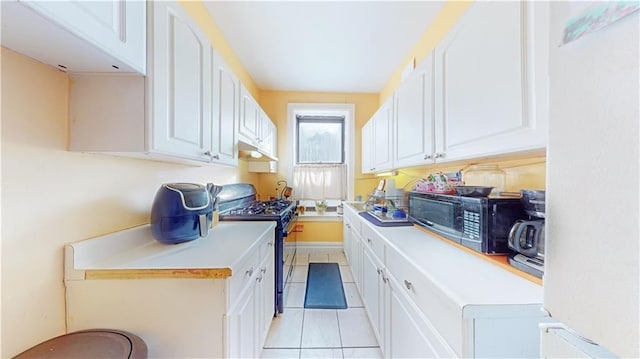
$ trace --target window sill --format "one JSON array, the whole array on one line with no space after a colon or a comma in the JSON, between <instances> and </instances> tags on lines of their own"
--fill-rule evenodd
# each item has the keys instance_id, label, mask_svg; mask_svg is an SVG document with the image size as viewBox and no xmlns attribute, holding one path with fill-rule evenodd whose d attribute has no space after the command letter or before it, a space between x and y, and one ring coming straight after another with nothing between
<instances>
[{"instance_id":1,"label":"window sill","mask_svg":"<svg viewBox=\"0 0 640 359\"><path fill-rule=\"evenodd\" d=\"M303 214L299 214L298 219L299 222L342 222L342 215L335 212L326 212L321 215L314 211L307 211Z\"/></svg>"}]
</instances>

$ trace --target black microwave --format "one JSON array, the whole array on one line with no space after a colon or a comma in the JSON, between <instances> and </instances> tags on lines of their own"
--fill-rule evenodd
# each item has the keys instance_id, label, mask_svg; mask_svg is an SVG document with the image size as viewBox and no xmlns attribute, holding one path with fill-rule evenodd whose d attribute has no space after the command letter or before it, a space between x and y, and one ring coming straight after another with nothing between
<instances>
[{"instance_id":1,"label":"black microwave","mask_svg":"<svg viewBox=\"0 0 640 359\"><path fill-rule=\"evenodd\" d=\"M519 198L507 197L467 197L452 195L416 192L408 192L408 217L410 221L443 236L448 239L479 252L487 254L500 254L509 253L508 242L509 232L516 220L527 218Z\"/></svg>"}]
</instances>

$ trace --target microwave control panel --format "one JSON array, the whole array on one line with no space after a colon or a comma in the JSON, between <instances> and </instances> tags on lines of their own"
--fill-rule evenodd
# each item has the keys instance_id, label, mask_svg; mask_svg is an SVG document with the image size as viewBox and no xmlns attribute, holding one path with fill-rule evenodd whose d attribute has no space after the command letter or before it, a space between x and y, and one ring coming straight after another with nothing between
<instances>
[{"instance_id":1,"label":"microwave control panel","mask_svg":"<svg viewBox=\"0 0 640 359\"><path fill-rule=\"evenodd\" d=\"M469 238L476 239L480 237L480 217L481 219L480 213L464 210L463 215L463 234Z\"/></svg>"}]
</instances>

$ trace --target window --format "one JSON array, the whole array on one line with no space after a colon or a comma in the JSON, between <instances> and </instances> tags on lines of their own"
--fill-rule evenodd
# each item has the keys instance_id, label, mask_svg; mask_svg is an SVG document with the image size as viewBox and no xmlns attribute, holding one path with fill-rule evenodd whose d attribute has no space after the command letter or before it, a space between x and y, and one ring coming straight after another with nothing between
<instances>
[{"instance_id":1,"label":"window","mask_svg":"<svg viewBox=\"0 0 640 359\"><path fill-rule=\"evenodd\" d=\"M345 116L310 116L296 115L296 146L297 164L345 163L345 150L344 141L345 137L344 124Z\"/></svg>"},{"instance_id":2,"label":"window","mask_svg":"<svg viewBox=\"0 0 640 359\"><path fill-rule=\"evenodd\" d=\"M288 108L288 140L290 152L288 164L288 179L294 189L292 198L304 205L314 207L314 200L327 200L330 212L342 200L353 198L353 170L354 120L355 106L351 104L305 103L289 103Z\"/></svg>"}]
</instances>

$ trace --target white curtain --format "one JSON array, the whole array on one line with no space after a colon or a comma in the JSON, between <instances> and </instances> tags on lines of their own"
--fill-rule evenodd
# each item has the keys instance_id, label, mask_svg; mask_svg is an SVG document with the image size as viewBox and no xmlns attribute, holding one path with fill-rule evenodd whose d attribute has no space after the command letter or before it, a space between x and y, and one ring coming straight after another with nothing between
<instances>
[{"instance_id":1,"label":"white curtain","mask_svg":"<svg viewBox=\"0 0 640 359\"><path fill-rule=\"evenodd\" d=\"M294 190L293 197L298 200L342 200L346 199L347 193L347 168L346 164L303 164L299 165L294 165L293 176L293 186Z\"/></svg>"}]
</instances>

